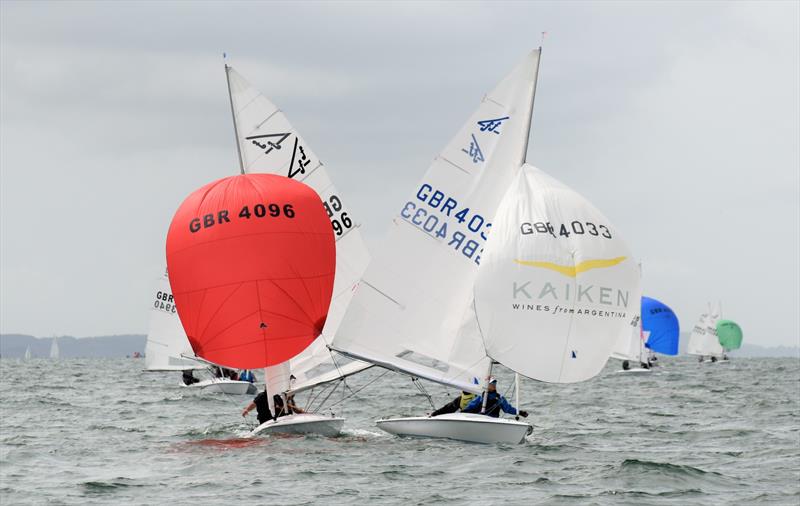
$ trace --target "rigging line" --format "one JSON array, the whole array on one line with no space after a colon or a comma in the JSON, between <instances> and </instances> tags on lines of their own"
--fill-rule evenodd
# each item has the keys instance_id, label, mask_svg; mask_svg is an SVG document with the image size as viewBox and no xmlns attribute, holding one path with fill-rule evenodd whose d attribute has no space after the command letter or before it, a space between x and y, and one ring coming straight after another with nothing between
<instances>
[{"instance_id":1,"label":"rigging line","mask_svg":"<svg viewBox=\"0 0 800 506\"><path fill-rule=\"evenodd\" d=\"M387 374L391 371L388 369L386 369L383 374L375 378L368 383L352 393L351 395L329 406L331 408L348 399L354 396L359 392Z\"/></svg>"},{"instance_id":2,"label":"rigging line","mask_svg":"<svg viewBox=\"0 0 800 506\"><path fill-rule=\"evenodd\" d=\"M506 389L501 396L501 398L506 398L506 397L514 384L514 382L509 382L509 383ZM496 410L500 411L500 404L498 403L493 406L492 410L491 410L485 414L488 415ZM515 416L519 416L519 406L514 406L517 410L517 415ZM486 392L487 397L488 396L488 392Z\"/></svg>"},{"instance_id":3,"label":"rigging line","mask_svg":"<svg viewBox=\"0 0 800 506\"><path fill-rule=\"evenodd\" d=\"M336 368L337 372L340 376L343 387L343 396L345 389L350 391L353 396L355 396L355 393L349 385L346 380L346 378L338 364L335 356L333 352L329 346L326 346L329 353L331 357L332 362ZM322 333L321 335L323 338L327 345L327 341ZM343 402L345 400L344 398L339 402Z\"/></svg>"},{"instance_id":4,"label":"rigging line","mask_svg":"<svg viewBox=\"0 0 800 506\"><path fill-rule=\"evenodd\" d=\"M308 407L309 411L311 411L314 403L326 392L331 385L333 383L328 383L330 384L324 384L320 391L312 398L310 399L308 403ZM318 412L318 407L317 409L312 412Z\"/></svg>"},{"instance_id":5,"label":"rigging line","mask_svg":"<svg viewBox=\"0 0 800 506\"><path fill-rule=\"evenodd\" d=\"M425 388L417 378L412 377L412 382L417 388L427 399L433 410L437 409L434 404L430 395Z\"/></svg>"},{"instance_id":6,"label":"rigging line","mask_svg":"<svg viewBox=\"0 0 800 506\"><path fill-rule=\"evenodd\" d=\"M320 411L330 397L336 390L338 385L335 384L327 396L321 401L319 409ZM333 404L336 405L336 404L337 403Z\"/></svg>"}]
</instances>

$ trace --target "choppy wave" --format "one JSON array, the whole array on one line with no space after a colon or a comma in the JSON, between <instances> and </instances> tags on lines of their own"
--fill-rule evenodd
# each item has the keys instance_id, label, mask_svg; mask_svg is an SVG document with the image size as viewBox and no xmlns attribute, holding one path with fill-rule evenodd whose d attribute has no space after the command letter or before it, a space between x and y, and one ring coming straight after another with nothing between
<instances>
[{"instance_id":1,"label":"choppy wave","mask_svg":"<svg viewBox=\"0 0 800 506\"><path fill-rule=\"evenodd\" d=\"M523 408L530 412L535 433L520 445L475 445L452 441L396 438L375 427L374 420L385 416L416 415L431 410L426 400L403 376L387 375L338 408L347 419L342 436L334 438L274 435L248 437L254 420L241 418L241 411L252 397L186 393L177 386L176 374L142 372L136 360L0 362L0 392L0 504L154 504L158 503L391 504L515 504L619 505L796 504L800 503L800 359L751 359L716 368L684 359L664 359L662 372L644 377L613 374L613 363L596 379L577 385L522 384ZM357 390L383 372L374 369L347 381ZM433 384L428 388L438 404L448 401L454 393ZM511 374L498 367L501 385L510 385ZM36 381L36 376L49 378L46 385ZM107 383L109 377L127 379Z\"/></svg>"}]
</instances>

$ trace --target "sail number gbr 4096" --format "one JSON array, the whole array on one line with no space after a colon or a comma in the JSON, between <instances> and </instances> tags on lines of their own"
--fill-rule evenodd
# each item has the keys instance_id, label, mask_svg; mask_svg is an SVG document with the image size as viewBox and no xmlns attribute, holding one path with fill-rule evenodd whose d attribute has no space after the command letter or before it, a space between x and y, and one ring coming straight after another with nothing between
<instances>
[{"instance_id":1,"label":"sail number gbr 4096","mask_svg":"<svg viewBox=\"0 0 800 506\"><path fill-rule=\"evenodd\" d=\"M219 212L206 214L201 217L196 217L189 221L189 229L191 233L195 233L202 229L209 228L216 225L222 225L226 223L230 223L232 219L244 219L277 218L281 216L288 218L294 218L296 214L292 204L278 204L274 203L266 204L259 203L252 206L246 205L241 208L237 214L230 213L227 209L217 211Z\"/></svg>"}]
</instances>

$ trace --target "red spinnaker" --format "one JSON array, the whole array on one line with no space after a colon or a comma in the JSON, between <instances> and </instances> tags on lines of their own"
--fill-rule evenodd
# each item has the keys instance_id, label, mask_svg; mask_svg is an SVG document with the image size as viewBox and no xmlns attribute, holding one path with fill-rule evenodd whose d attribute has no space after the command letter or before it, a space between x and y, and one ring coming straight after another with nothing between
<instances>
[{"instance_id":1,"label":"red spinnaker","mask_svg":"<svg viewBox=\"0 0 800 506\"><path fill-rule=\"evenodd\" d=\"M303 351L322 331L332 296L335 268L335 243L331 224L320 198L310 187L286 177L269 174L245 174L221 179L196 190L181 204L170 225L166 248L169 277L180 319L195 353L210 362L233 368L256 369L281 363Z\"/></svg>"}]
</instances>

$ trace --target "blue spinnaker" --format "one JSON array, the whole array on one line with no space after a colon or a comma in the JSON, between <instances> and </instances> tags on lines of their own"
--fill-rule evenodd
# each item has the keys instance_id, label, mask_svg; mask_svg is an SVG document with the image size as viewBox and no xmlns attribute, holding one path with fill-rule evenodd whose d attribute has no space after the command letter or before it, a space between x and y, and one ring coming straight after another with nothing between
<instances>
[{"instance_id":1,"label":"blue spinnaker","mask_svg":"<svg viewBox=\"0 0 800 506\"><path fill-rule=\"evenodd\" d=\"M679 348L679 336L680 332L678 319L674 312L668 306L657 300L647 297L642 297L641 307L642 325L643 330L651 332L645 346L655 352L667 355L677 355Z\"/></svg>"}]
</instances>

